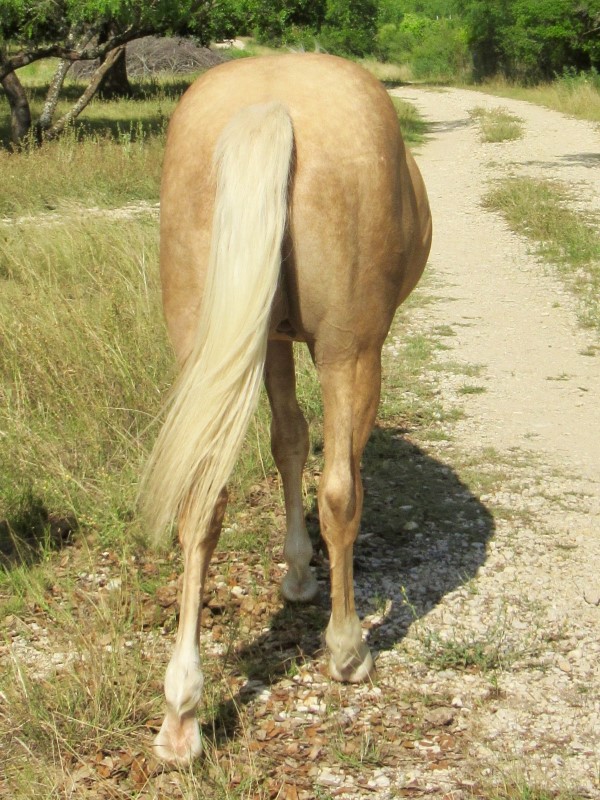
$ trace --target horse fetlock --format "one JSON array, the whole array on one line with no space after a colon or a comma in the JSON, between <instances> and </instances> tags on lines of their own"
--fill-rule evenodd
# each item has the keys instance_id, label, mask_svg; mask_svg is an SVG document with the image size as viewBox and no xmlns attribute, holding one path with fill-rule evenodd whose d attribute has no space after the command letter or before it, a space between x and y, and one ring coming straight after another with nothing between
<instances>
[{"instance_id":1,"label":"horse fetlock","mask_svg":"<svg viewBox=\"0 0 600 800\"><path fill-rule=\"evenodd\" d=\"M197 656L188 659L175 652L166 671L164 686L165 698L170 711L176 716L181 717L194 712L201 699L204 679Z\"/></svg>"}]
</instances>

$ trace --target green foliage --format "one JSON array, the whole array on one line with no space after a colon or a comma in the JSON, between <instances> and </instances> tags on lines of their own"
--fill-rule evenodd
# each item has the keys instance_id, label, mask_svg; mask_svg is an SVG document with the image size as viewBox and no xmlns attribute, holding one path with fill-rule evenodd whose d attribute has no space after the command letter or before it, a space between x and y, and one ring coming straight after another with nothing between
<instances>
[{"instance_id":1,"label":"green foliage","mask_svg":"<svg viewBox=\"0 0 600 800\"><path fill-rule=\"evenodd\" d=\"M414 12L407 12L398 24L389 22L381 26L376 37L377 55L384 60L400 63L410 63L415 78L434 80L449 80L465 73L470 65L466 33L460 22L446 18L433 19Z\"/></svg>"},{"instance_id":2,"label":"green foliage","mask_svg":"<svg viewBox=\"0 0 600 800\"><path fill-rule=\"evenodd\" d=\"M413 52L413 73L416 78L426 78L430 80L445 81L461 76L469 69L470 62L464 29L445 19L441 19L432 25L427 35L415 48Z\"/></svg>"},{"instance_id":3,"label":"green foliage","mask_svg":"<svg viewBox=\"0 0 600 800\"><path fill-rule=\"evenodd\" d=\"M113 30L123 30L130 28L147 32L200 32L206 27L208 3L199 4L194 0L154 0L150 3L143 0L0 0L0 38L10 39L22 44L54 43L65 40L71 31L82 30L82 25L104 26Z\"/></svg>"},{"instance_id":4,"label":"green foliage","mask_svg":"<svg viewBox=\"0 0 600 800\"><path fill-rule=\"evenodd\" d=\"M350 55L361 56L372 52L376 33L377 3L373 0L327 0L325 22L321 29L320 41L329 51Z\"/></svg>"},{"instance_id":5,"label":"green foliage","mask_svg":"<svg viewBox=\"0 0 600 800\"><path fill-rule=\"evenodd\" d=\"M231 5L236 5L239 11L246 21L237 33L253 33L259 42L276 45L295 44L311 38L318 32L325 18L326 4L325 0L317 0L313 3L308 0L276 0L272 2L265 0L242 0L236 4L234 0Z\"/></svg>"},{"instance_id":6,"label":"green foliage","mask_svg":"<svg viewBox=\"0 0 600 800\"><path fill-rule=\"evenodd\" d=\"M246 0L245 7L250 27L259 42L278 45L301 45L311 50L317 41L321 47L331 52L359 56L372 52L376 32L377 10L377 0L318 0L314 2L307 0L278 0L271 2L264 0Z\"/></svg>"},{"instance_id":7,"label":"green foliage","mask_svg":"<svg viewBox=\"0 0 600 800\"><path fill-rule=\"evenodd\" d=\"M464 0L461 4L468 30L469 43L473 53L475 77L479 79L501 72L508 78L530 83L551 78L565 68L587 69L600 63L600 47L597 30L600 19L600 0Z\"/></svg>"}]
</instances>

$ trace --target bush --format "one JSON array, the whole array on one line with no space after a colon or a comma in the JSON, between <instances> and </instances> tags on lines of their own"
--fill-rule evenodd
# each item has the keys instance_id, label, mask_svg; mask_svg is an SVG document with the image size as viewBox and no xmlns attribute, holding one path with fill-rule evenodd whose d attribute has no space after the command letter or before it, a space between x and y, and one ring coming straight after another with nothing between
<instances>
[{"instance_id":1,"label":"bush","mask_svg":"<svg viewBox=\"0 0 600 800\"><path fill-rule=\"evenodd\" d=\"M387 23L380 27L376 39L376 54L382 60L402 64L410 64L414 78L442 81L463 77L470 68L471 63L467 45L466 31L460 24L448 19L433 19L417 14L406 14L400 24Z\"/></svg>"},{"instance_id":2,"label":"bush","mask_svg":"<svg viewBox=\"0 0 600 800\"><path fill-rule=\"evenodd\" d=\"M466 34L463 29L454 25L450 21L442 19L434 23L423 39L415 48L412 55L412 67L415 78L425 79L437 81L445 81L462 77L470 68L470 59L466 39Z\"/></svg>"}]
</instances>

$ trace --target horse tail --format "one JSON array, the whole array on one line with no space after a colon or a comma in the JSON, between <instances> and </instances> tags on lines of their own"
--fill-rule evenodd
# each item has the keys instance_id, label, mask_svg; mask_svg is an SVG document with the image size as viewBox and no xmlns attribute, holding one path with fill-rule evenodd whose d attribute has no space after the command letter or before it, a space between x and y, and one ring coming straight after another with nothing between
<instances>
[{"instance_id":1,"label":"horse tail","mask_svg":"<svg viewBox=\"0 0 600 800\"><path fill-rule=\"evenodd\" d=\"M221 133L215 149L216 193L210 254L204 295L192 349L173 388L167 407L166 417L142 479L142 513L155 544L160 544L175 519L184 513L187 533L199 542L206 533L220 493L230 476L259 396L266 353L271 308L281 269L281 246L287 219L289 177L294 138L290 114L280 103L250 106L238 112Z\"/></svg>"}]
</instances>

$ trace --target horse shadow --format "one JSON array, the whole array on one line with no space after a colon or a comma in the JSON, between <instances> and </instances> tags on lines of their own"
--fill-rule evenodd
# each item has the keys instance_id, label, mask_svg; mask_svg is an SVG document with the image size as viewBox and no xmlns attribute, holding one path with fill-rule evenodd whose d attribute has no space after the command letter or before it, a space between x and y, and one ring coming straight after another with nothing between
<instances>
[{"instance_id":1,"label":"horse shadow","mask_svg":"<svg viewBox=\"0 0 600 800\"><path fill-rule=\"evenodd\" d=\"M79 526L73 514L58 514L49 511L43 500L30 489L27 489L14 499L8 510L5 518L0 518L0 568L6 571L38 563L51 551L59 550L72 542L73 535Z\"/></svg>"},{"instance_id":2,"label":"horse shadow","mask_svg":"<svg viewBox=\"0 0 600 800\"><path fill-rule=\"evenodd\" d=\"M402 641L412 623L427 614L446 595L471 580L485 560L487 543L494 533L494 520L487 508L471 491L450 466L435 458L405 438L405 431L398 428L376 427L365 450L362 467L365 497L361 529L354 552L356 608L359 616L368 626L367 641L375 657ZM307 605L285 604L271 617L269 630L235 652L238 668L248 680L237 696L222 702L204 729L204 734L220 743L236 735L241 707L252 701L258 691L273 685L290 673L290 666L319 659L324 653L323 634L330 612L327 550L318 533L316 499L307 516L308 528L316 550L313 564L321 589L317 601Z\"/></svg>"}]
</instances>

